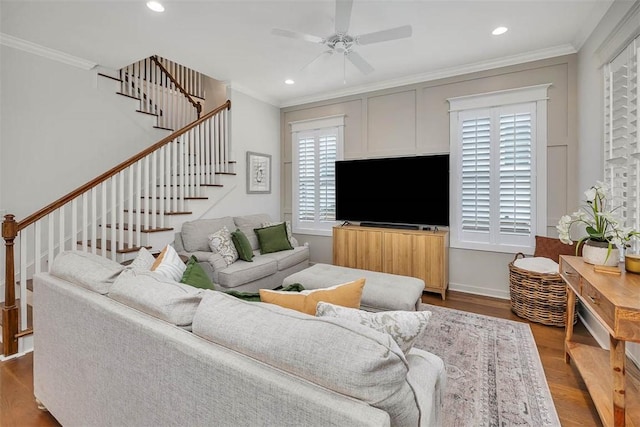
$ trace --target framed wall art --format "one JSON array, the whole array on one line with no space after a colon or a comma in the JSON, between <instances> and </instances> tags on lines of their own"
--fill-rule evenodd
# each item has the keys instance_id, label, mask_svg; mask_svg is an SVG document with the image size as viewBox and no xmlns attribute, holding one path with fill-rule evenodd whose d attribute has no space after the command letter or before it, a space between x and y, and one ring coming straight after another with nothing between
<instances>
[{"instance_id":1,"label":"framed wall art","mask_svg":"<svg viewBox=\"0 0 640 427\"><path fill-rule=\"evenodd\" d=\"M246 155L247 167L247 193L252 194L266 194L271 193L271 155L252 152L248 151Z\"/></svg>"}]
</instances>

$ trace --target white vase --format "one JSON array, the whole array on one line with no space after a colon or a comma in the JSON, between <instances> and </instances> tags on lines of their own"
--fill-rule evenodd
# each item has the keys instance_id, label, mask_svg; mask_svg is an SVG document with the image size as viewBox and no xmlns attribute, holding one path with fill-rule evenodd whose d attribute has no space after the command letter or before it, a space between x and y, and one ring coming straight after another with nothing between
<instances>
[{"instance_id":1,"label":"white vase","mask_svg":"<svg viewBox=\"0 0 640 427\"><path fill-rule=\"evenodd\" d=\"M608 243L604 242L596 242L588 240L583 244L582 255L584 262L595 265L618 266L620 255L618 247L613 246L607 258L608 248Z\"/></svg>"}]
</instances>

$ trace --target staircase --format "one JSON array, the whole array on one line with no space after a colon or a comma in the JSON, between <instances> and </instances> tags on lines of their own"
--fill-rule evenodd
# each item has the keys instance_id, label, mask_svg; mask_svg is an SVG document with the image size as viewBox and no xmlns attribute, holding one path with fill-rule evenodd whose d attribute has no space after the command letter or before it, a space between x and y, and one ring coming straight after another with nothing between
<instances>
[{"instance_id":1,"label":"staircase","mask_svg":"<svg viewBox=\"0 0 640 427\"><path fill-rule=\"evenodd\" d=\"M235 162L230 159L229 118L230 100L206 114L201 113L200 101L186 89L198 90L198 75L185 69L176 77L168 73L170 69L179 70L175 64L158 57L151 57L120 70L118 77L101 75L116 82L119 94L129 97L139 103L137 111L157 117L156 127L169 130L178 129L148 148L38 211L19 221L11 214L5 215L2 230L6 248L5 287L5 300L2 306L2 352L0 360L33 350L32 331L28 323L28 287L34 274L47 271L56 255L65 250L80 250L106 257L118 262L133 258L142 246L157 252L171 241L183 222L199 217L231 191L224 187L225 176L234 176Z\"/></svg>"}]
</instances>

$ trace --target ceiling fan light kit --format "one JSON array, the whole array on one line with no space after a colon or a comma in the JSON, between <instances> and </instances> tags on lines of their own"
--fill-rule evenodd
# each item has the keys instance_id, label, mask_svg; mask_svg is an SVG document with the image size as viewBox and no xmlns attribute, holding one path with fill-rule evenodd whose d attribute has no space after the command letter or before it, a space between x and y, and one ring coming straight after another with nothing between
<instances>
[{"instance_id":1,"label":"ceiling fan light kit","mask_svg":"<svg viewBox=\"0 0 640 427\"><path fill-rule=\"evenodd\" d=\"M322 56L326 54L331 55L335 53L343 55L343 59L348 60L362 73L366 75L374 71L374 67L370 64L358 53L353 49L358 45L365 45L410 37L412 34L412 27L408 25L365 34L357 36L353 36L348 33L350 23L353 0L336 0L335 27L335 33L325 38L283 29L272 29L271 34L296 39L313 43L322 44L326 46L329 50L323 52L302 68L302 70Z\"/></svg>"}]
</instances>

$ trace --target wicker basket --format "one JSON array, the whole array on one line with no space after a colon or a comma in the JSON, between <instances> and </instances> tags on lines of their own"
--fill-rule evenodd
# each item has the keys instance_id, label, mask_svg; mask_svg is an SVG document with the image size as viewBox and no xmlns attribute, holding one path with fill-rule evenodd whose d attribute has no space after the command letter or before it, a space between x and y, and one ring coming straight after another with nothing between
<instances>
[{"instance_id":1,"label":"wicker basket","mask_svg":"<svg viewBox=\"0 0 640 427\"><path fill-rule=\"evenodd\" d=\"M509 265L510 292L511 306L512 311L518 316L531 321L547 325L565 327L567 298L566 285L559 273L539 273L526 270L516 267L513 263L520 257L524 258L523 253L518 253ZM573 324L577 322L577 311L574 310Z\"/></svg>"}]
</instances>

